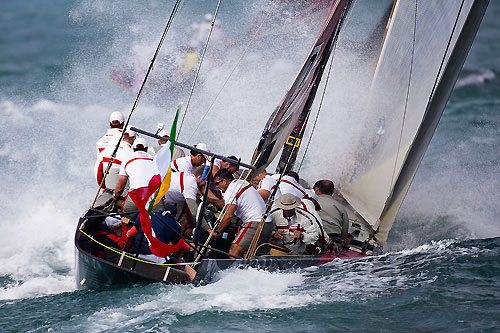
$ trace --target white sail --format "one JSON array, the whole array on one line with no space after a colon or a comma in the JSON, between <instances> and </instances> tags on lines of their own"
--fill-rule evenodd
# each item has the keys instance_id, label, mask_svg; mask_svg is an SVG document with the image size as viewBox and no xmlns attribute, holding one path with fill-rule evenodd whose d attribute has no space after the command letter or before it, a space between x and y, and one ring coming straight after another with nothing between
<instances>
[{"instance_id":1,"label":"white sail","mask_svg":"<svg viewBox=\"0 0 500 333\"><path fill-rule=\"evenodd\" d=\"M340 185L346 199L375 230L380 229L376 236L377 240L384 244L396 213L391 214L392 219L380 219L389 208L395 186L426 115L431 98L443 74L474 2L449 1L396 1L388 25L371 83L366 111L365 127L367 131L359 139L359 147L363 154L356 162L355 172L346 177ZM416 170L417 164L408 182L408 186ZM396 212L401 203L402 198L397 206Z\"/></svg>"}]
</instances>

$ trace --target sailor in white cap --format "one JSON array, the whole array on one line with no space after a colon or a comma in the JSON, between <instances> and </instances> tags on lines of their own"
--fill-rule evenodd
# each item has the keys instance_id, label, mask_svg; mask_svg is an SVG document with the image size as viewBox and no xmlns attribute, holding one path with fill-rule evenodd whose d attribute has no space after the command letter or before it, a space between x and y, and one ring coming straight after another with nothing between
<instances>
[{"instance_id":1,"label":"sailor in white cap","mask_svg":"<svg viewBox=\"0 0 500 333\"><path fill-rule=\"evenodd\" d=\"M152 156L156 155L166 142L162 140L158 140L158 146L151 147L147 150ZM172 160L175 160L182 157L185 157L185 153L182 149L177 146L174 146L173 154L172 156ZM159 131L157 135L158 135L165 138L165 139L169 139L169 133L165 130L163 129Z\"/></svg>"},{"instance_id":2,"label":"sailor in white cap","mask_svg":"<svg viewBox=\"0 0 500 333\"><path fill-rule=\"evenodd\" d=\"M291 250L290 254L320 254L321 248L317 242L326 244L329 236L324 233L321 219L310 201L301 199L293 194L288 193L282 195L275 203L276 208L271 211L271 216L275 226L275 230L273 234L273 243L279 246L287 248Z\"/></svg>"},{"instance_id":3,"label":"sailor in white cap","mask_svg":"<svg viewBox=\"0 0 500 333\"><path fill-rule=\"evenodd\" d=\"M112 164L108 171L103 186L105 190L101 195L96 202L97 206L104 204L111 198L114 190L118 182L119 176L119 172L121 164L129 160L131 156L134 152L132 146L137 135L135 131L131 130L130 126L125 130L124 135ZM99 154L95 167L95 171L97 182L100 186L106 170L111 159L115 146L109 146ZM125 196L128 192L128 182L123 191L122 196Z\"/></svg>"},{"instance_id":4,"label":"sailor in white cap","mask_svg":"<svg viewBox=\"0 0 500 333\"><path fill-rule=\"evenodd\" d=\"M176 159L172 161L171 166L173 172L184 172L192 174L195 174L196 170L210 158L206 155L193 150L191 150L190 155ZM204 143L200 143L194 146L206 152L210 152L210 148Z\"/></svg>"},{"instance_id":5,"label":"sailor in white cap","mask_svg":"<svg viewBox=\"0 0 500 333\"><path fill-rule=\"evenodd\" d=\"M113 199L116 200L123 192L128 180L129 182L129 191L143 187L147 187L148 186L152 176L152 169L153 157L147 152L148 148L148 144L144 138L136 138L133 147L134 152L127 161L122 162L120 166L119 179L114 192ZM122 207L122 211L127 212L138 209L137 208L131 199L127 197ZM129 218L134 220L134 216Z\"/></svg>"},{"instance_id":6,"label":"sailor in white cap","mask_svg":"<svg viewBox=\"0 0 500 333\"><path fill-rule=\"evenodd\" d=\"M99 155L103 150L109 146L115 146L121 136L124 125L125 120L123 115L120 111L112 112L109 118L110 127L107 131L106 134L97 141L96 144L97 155Z\"/></svg>"}]
</instances>

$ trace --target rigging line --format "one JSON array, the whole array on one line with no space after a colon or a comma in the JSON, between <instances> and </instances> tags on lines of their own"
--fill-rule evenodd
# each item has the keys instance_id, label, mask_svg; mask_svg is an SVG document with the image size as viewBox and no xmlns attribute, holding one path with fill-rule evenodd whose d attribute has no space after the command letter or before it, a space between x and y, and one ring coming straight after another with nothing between
<instances>
[{"instance_id":1,"label":"rigging line","mask_svg":"<svg viewBox=\"0 0 500 333\"><path fill-rule=\"evenodd\" d=\"M301 161L299 166L297 172L300 172L300 170L304 161L306 155L311 142L314 131L317 123L322 106L324 98L327 88L329 80L333 62L333 54L332 53L331 57L329 69L322 95L318 109L312 129Z\"/></svg>"},{"instance_id":2,"label":"rigging line","mask_svg":"<svg viewBox=\"0 0 500 333\"><path fill-rule=\"evenodd\" d=\"M202 54L191 88L186 105L183 115L178 133L178 137L180 137L180 135L182 128L190 103L196 84L206 52L213 31L214 25L220 6L222 0L218 0L217 6L215 11L208 36L204 46Z\"/></svg>"},{"instance_id":3,"label":"rigging line","mask_svg":"<svg viewBox=\"0 0 500 333\"><path fill-rule=\"evenodd\" d=\"M145 76L137 95L131 110L128 116L122 132L108 163L108 165L105 171L97 192L93 201L90 208L93 208L97 200L99 193L105 182L107 176L115 158L120 145L132 115L141 97L142 91L153 68L154 63L163 44L165 38L171 26L173 20L179 8L180 3L184 0L177 0L172 10L160 40Z\"/></svg>"},{"instance_id":4,"label":"rigging line","mask_svg":"<svg viewBox=\"0 0 500 333\"><path fill-rule=\"evenodd\" d=\"M417 6L418 0L415 0L414 28L413 32L412 49L409 74L407 89L405 102L405 106L402 123L400 133L397 152L392 175L391 182L391 188L392 188L396 171L402 140L405 122L407 111L409 96L411 84L412 70L413 72L414 57L416 38L417 15L418 5Z\"/></svg>"},{"instance_id":5,"label":"rigging line","mask_svg":"<svg viewBox=\"0 0 500 333\"><path fill-rule=\"evenodd\" d=\"M267 22L270 16L273 12L274 8L273 8L268 11L267 15L265 18L261 23L253 35L253 36L242 53L238 60L235 64L232 69L222 86L215 96L211 103L194 130L191 135L187 142L191 141L194 135L197 131L208 114L211 111L213 106L217 100L219 96L225 88L228 82L232 76L234 72L239 66L241 62L246 54L248 50L255 40L264 24Z\"/></svg>"},{"instance_id":6,"label":"rigging line","mask_svg":"<svg viewBox=\"0 0 500 333\"><path fill-rule=\"evenodd\" d=\"M214 233L222 221L222 220L225 216L229 208L233 203L236 198L236 194L243 188L244 183L242 183L237 190L232 192L233 193L230 194L235 193L229 204L224 203L224 206L222 210L214 224L214 225L205 242L202 249L200 249L199 254L194 261L194 262L198 262L200 259L205 249L208 245L212 238ZM239 180L241 180L243 176L243 172L242 171L238 179ZM214 158L216 157L211 157Z\"/></svg>"},{"instance_id":7,"label":"rigging line","mask_svg":"<svg viewBox=\"0 0 500 333\"><path fill-rule=\"evenodd\" d=\"M457 26L464 3L464 0L462 0L461 4L456 17L446 48L441 61L437 76L436 77L431 93L429 97L429 102L430 102L434 94L437 84L439 80L442 69L454 34ZM402 125L401 132L396 159L391 182L391 188L393 183L397 164L397 162L401 145L403 128L404 126L404 121L406 114L410 84L409 82L406 100L405 108L405 112ZM415 2L415 20L413 46L412 59L411 64L413 67L413 58L415 43L416 18L417 16L417 0ZM410 80L411 78L411 68L410 70Z\"/></svg>"},{"instance_id":8,"label":"rigging line","mask_svg":"<svg viewBox=\"0 0 500 333\"><path fill-rule=\"evenodd\" d=\"M276 185L267 202L265 211L257 227L256 231L248 248L244 257L246 259L250 259L256 255L257 248L257 244L259 240L266 220L271 210L272 205L275 199L274 198L279 188L279 186L285 173L289 163L290 163L292 154L298 147L294 146L289 156L288 157L282 172L281 172L279 177L276 183Z\"/></svg>"}]
</instances>

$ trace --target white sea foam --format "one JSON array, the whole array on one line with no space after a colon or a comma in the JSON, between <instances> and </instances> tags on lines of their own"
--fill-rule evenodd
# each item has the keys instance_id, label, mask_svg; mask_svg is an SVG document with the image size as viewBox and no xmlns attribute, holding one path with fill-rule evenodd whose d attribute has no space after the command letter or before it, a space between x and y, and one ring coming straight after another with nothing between
<instances>
[{"instance_id":1,"label":"white sea foam","mask_svg":"<svg viewBox=\"0 0 500 333\"><path fill-rule=\"evenodd\" d=\"M457 80L456 85L455 83L455 88L460 88L465 86L474 85L484 84L486 82L492 80L496 78L496 76L494 72L490 70L481 70L476 72L467 75Z\"/></svg>"}]
</instances>

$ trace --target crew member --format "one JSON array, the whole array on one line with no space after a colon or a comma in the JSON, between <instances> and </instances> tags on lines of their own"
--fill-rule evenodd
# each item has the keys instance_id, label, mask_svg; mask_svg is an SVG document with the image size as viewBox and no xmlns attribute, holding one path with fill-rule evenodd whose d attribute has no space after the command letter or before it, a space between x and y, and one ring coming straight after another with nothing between
<instances>
[{"instance_id":1,"label":"crew member","mask_svg":"<svg viewBox=\"0 0 500 333\"><path fill-rule=\"evenodd\" d=\"M148 146L146 140L143 138L137 138L134 143L133 147L134 153L130 155L130 159L120 165L119 179L114 192L113 199L116 201L118 197L122 195L128 180L129 182L129 191L143 187L147 187L151 179L152 174L151 174L153 159L151 155L147 153ZM137 208L131 199L127 197L122 207L122 211L127 212L137 210ZM130 217L133 221L136 218L130 215Z\"/></svg>"},{"instance_id":2,"label":"crew member","mask_svg":"<svg viewBox=\"0 0 500 333\"><path fill-rule=\"evenodd\" d=\"M305 190L299 182L299 176L296 172L292 171L286 171L281 180L279 187L282 195L289 193L294 195L302 199L306 194ZM278 174L271 176L277 180L278 180L280 175Z\"/></svg>"},{"instance_id":3,"label":"crew member","mask_svg":"<svg viewBox=\"0 0 500 333\"><path fill-rule=\"evenodd\" d=\"M256 230L265 212L266 206L263 200L255 188L248 182L244 180L234 179L233 175L226 169L223 169L218 171L214 178L215 184L224 194L225 214L219 225L215 229L215 237L222 233L230 224L233 216L237 217L242 221L242 225L229 250L230 255L242 256L248 249L256 232ZM265 222L257 244L263 243L269 240L272 232L272 225L270 215Z\"/></svg>"},{"instance_id":4,"label":"crew member","mask_svg":"<svg viewBox=\"0 0 500 333\"><path fill-rule=\"evenodd\" d=\"M153 156L157 154L158 152L163 146L163 145L168 142L163 140L158 140L158 146L151 147L147 150ZM185 157L185 153L182 149L177 146L174 146L173 154L172 156L172 160L175 160L182 157ZM168 140L169 138L168 132L165 130L161 130L158 134L158 135L163 137Z\"/></svg>"},{"instance_id":5,"label":"crew member","mask_svg":"<svg viewBox=\"0 0 500 333\"><path fill-rule=\"evenodd\" d=\"M276 208L272 211L271 216L276 229L273 234L273 243L279 246L287 248L291 250L290 254L298 255L299 254L319 254L321 251L321 245L326 244L328 240L328 236L324 233L321 219L315 210L313 203L308 200L303 200L292 194L288 193L282 195L275 203Z\"/></svg>"},{"instance_id":6,"label":"crew member","mask_svg":"<svg viewBox=\"0 0 500 333\"><path fill-rule=\"evenodd\" d=\"M195 174L195 173L199 166L200 166L208 160L207 156L194 150L190 150L190 155L176 159L171 162L171 168L173 172L186 172L191 174ZM200 143L194 146L209 153L210 151L209 146L203 143Z\"/></svg>"},{"instance_id":7,"label":"crew member","mask_svg":"<svg viewBox=\"0 0 500 333\"><path fill-rule=\"evenodd\" d=\"M151 226L154 232L154 237L163 243L170 247L171 254L166 258L159 257L153 254L151 250L150 245L141 227L140 219L137 219L134 226L127 233L128 238L135 236L133 244L129 251L132 253L137 253L141 258L160 263L177 263L183 255L175 256L180 251L190 251L192 248L186 243L184 239L180 237L180 227L171 214L171 207L168 206L169 210L162 210L157 212L151 216ZM183 267L192 281L196 273L193 268L188 265L178 267Z\"/></svg>"},{"instance_id":8,"label":"crew member","mask_svg":"<svg viewBox=\"0 0 500 333\"><path fill-rule=\"evenodd\" d=\"M163 199L163 203L166 205L175 205L178 212L176 219L180 222L183 235L187 238L190 238L196 222L195 215L198 210L196 200L199 187L198 185L202 182L200 177L196 177L190 173L184 172L173 172L171 175L171 182L168 190Z\"/></svg>"},{"instance_id":9,"label":"crew member","mask_svg":"<svg viewBox=\"0 0 500 333\"><path fill-rule=\"evenodd\" d=\"M277 180L271 176L267 174L265 169L254 177L253 181L257 184L257 189L263 200L267 203L269 198L271 194L277 186ZM282 196L279 186L275 193L274 200L278 199Z\"/></svg>"},{"instance_id":10,"label":"crew member","mask_svg":"<svg viewBox=\"0 0 500 333\"><path fill-rule=\"evenodd\" d=\"M124 133L123 138L117 151L116 155L105 179L103 186L105 190L98 198L95 205L98 206L104 205L112 196L115 188L118 182L119 176L120 165L124 162L128 161L133 153L132 145L137 135L135 131L130 130L130 126ZM100 153L95 165L94 171L95 171L97 183L100 185L104 176L114 150L116 146L109 146ZM128 183L127 183L122 194L125 196L128 192Z\"/></svg>"},{"instance_id":11,"label":"crew member","mask_svg":"<svg viewBox=\"0 0 500 333\"><path fill-rule=\"evenodd\" d=\"M339 238L345 242L348 237L349 220L347 211L333 196L335 188L333 182L329 180L319 180L314 184L313 188L318 198L318 201L321 207L319 213L324 225L325 231L332 239Z\"/></svg>"},{"instance_id":12,"label":"crew member","mask_svg":"<svg viewBox=\"0 0 500 333\"><path fill-rule=\"evenodd\" d=\"M115 146L121 136L124 125L124 117L122 113L117 111L111 113L109 120L110 126L105 135L99 139L96 143L97 156L106 148L109 146Z\"/></svg>"}]
</instances>

